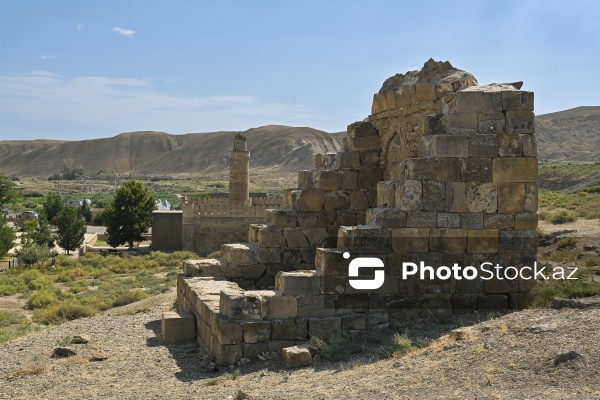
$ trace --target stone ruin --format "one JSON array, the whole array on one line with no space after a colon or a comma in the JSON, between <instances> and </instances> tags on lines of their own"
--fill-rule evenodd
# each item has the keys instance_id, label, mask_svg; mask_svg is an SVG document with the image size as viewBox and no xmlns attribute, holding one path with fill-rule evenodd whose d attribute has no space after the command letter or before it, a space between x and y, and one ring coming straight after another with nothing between
<instances>
[{"instance_id":1,"label":"stone ruin","mask_svg":"<svg viewBox=\"0 0 600 400\"><path fill-rule=\"evenodd\" d=\"M261 353L278 351L313 337L324 339L336 334L359 340L366 331L420 318L450 316L471 311L519 308L525 305L534 280L478 280L401 278L402 262L422 262L434 268L452 265L479 267L484 261L505 266L533 265L537 250L537 154L534 134L533 92L521 91L521 83L479 85L473 75L455 68L448 62L427 61L422 69L390 77L373 99L372 113L366 120L349 125L343 153L316 155L314 171L298 171L298 187L284 191L283 209L269 211L267 223L249 225L248 243L222 244L222 258L186 261L177 283L179 313L163 321L163 336L175 340L193 337L210 352L218 365L232 365L242 358L257 358ZM353 257L375 257L385 264L385 282L379 289L366 291L349 286L348 268L350 260L343 258L346 251ZM369 278L370 274L361 269L361 277Z\"/></svg>"}]
</instances>

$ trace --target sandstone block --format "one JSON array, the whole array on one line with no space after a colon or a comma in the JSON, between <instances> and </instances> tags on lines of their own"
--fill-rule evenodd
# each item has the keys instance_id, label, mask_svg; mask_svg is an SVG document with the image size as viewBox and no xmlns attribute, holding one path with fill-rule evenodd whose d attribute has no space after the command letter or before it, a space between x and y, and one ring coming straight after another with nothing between
<instances>
[{"instance_id":1,"label":"sandstone block","mask_svg":"<svg viewBox=\"0 0 600 400\"><path fill-rule=\"evenodd\" d=\"M498 135L490 134L477 134L469 137L469 157L482 158L491 158L498 157Z\"/></svg>"},{"instance_id":2,"label":"sandstone block","mask_svg":"<svg viewBox=\"0 0 600 400\"><path fill-rule=\"evenodd\" d=\"M316 214L312 213L300 213L296 215L297 221L299 227L317 227L318 222L318 218Z\"/></svg>"},{"instance_id":3,"label":"sandstone block","mask_svg":"<svg viewBox=\"0 0 600 400\"><path fill-rule=\"evenodd\" d=\"M468 89L456 92L456 109L460 112L502 112L502 96L501 92L486 92L478 90Z\"/></svg>"},{"instance_id":4,"label":"sandstone block","mask_svg":"<svg viewBox=\"0 0 600 400\"><path fill-rule=\"evenodd\" d=\"M301 264L301 249L297 248L284 248L281 252L281 264L286 266L297 265Z\"/></svg>"},{"instance_id":5,"label":"sandstone block","mask_svg":"<svg viewBox=\"0 0 600 400\"><path fill-rule=\"evenodd\" d=\"M425 252L429 251L429 242L430 228L401 228L399 229L392 229L392 235L393 249L394 253L405 254L415 252ZM407 259L402 261L408 261Z\"/></svg>"},{"instance_id":6,"label":"sandstone block","mask_svg":"<svg viewBox=\"0 0 600 400\"><path fill-rule=\"evenodd\" d=\"M467 158L462 161L461 176L461 180L467 182L490 182L492 179L492 159L488 158Z\"/></svg>"},{"instance_id":7,"label":"sandstone block","mask_svg":"<svg viewBox=\"0 0 600 400\"><path fill-rule=\"evenodd\" d=\"M534 133L535 126L534 121L535 118L533 112L529 111L506 111L506 133L525 133L529 134Z\"/></svg>"},{"instance_id":8,"label":"sandstone block","mask_svg":"<svg viewBox=\"0 0 600 400\"><path fill-rule=\"evenodd\" d=\"M259 263L266 264L275 264L281 262L281 251L277 248L260 248L258 252L257 258Z\"/></svg>"},{"instance_id":9,"label":"sandstone block","mask_svg":"<svg viewBox=\"0 0 600 400\"><path fill-rule=\"evenodd\" d=\"M333 296L329 295L312 295L308 296L298 296L298 317L326 317L335 316L335 308Z\"/></svg>"},{"instance_id":10,"label":"sandstone block","mask_svg":"<svg viewBox=\"0 0 600 400\"><path fill-rule=\"evenodd\" d=\"M320 283L321 277L317 271L292 271L290 272L282 272L278 273L276 282L280 282L278 288L282 293L284 295L296 296L303 295L318 295L320 292Z\"/></svg>"},{"instance_id":11,"label":"sandstone block","mask_svg":"<svg viewBox=\"0 0 600 400\"><path fill-rule=\"evenodd\" d=\"M423 189L423 193L422 197L423 203L423 209L429 211L443 211L447 209L448 204L446 190L446 186L445 182L439 181L432 181L424 181L422 185Z\"/></svg>"},{"instance_id":12,"label":"sandstone block","mask_svg":"<svg viewBox=\"0 0 600 400\"><path fill-rule=\"evenodd\" d=\"M360 162L362 166L379 166L380 159L379 156L379 151L373 150L371 151L365 151L359 152L360 156Z\"/></svg>"},{"instance_id":13,"label":"sandstone block","mask_svg":"<svg viewBox=\"0 0 600 400\"><path fill-rule=\"evenodd\" d=\"M538 214L535 212L524 212L515 214L515 220L514 229L519 230L533 230L537 229L538 223Z\"/></svg>"},{"instance_id":14,"label":"sandstone block","mask_svg":"<svg viewBox=\"0 0 600 400\"><path fill-rule=\"evenodd\" d=\"M240 319L259 320L262 318L261 309L261 301L259 297L255 296L249 296L244 294L240 291L233 291L223 290L220 294L219 309L220 313L227 317L234 319Z\"/></svg>"},{"instance_id":15,"label":"sandstone block","mask_svg":"<svg viewBox=\"0 0 600 400\"><path fill-rule=\"evenodd\" d=\"M367 194L365 191L355 191L350 194L350 204L349 208L352 210L367 210L369 206Z\"/></svg>"},{"instance_id":16,"label":"sandstone block","mask_svg":"<svg viewBox=\"0 0 600 400\"><path fill-rule=\"evenodd\" d=\"M395 194L398 181L379 181L377 187L377 207L395 207Z\"/></svg>"},{"instance_id":17,"label":"sandstone block","mask_svg":"<svg viewBox=\"0 0 600 400\"><path fill-rule=\"evenodd\" d=\"M479 212L492 213L497 211L497 201L498 193L497 184L493 183L480 183L476 182L472 183L470 182L466 184L465 200L466 204L466 211L471 212Z\"/></svg>"},{"instance_id":18,"label":"sandstone block","mask_svg":"<svg viewBox=\"0 0 600 400\"><path fill-rule=\"evenodd\" d=\"M265 342L269 340L271 335L271 321L246 321L242 323L243 337L243 341L246 343L254 343Z\"/></svg>"},{"instance_id":19,"label":"sandstone block","mask_svg":"<svg viewBox=\"0 0 600 400\"><path fill-rule=\"evenodd\" d=\"M525 208L525 183L517 183L507 182L507 183L498 183L498 213L514 213L523 212Z\"/></svg>"},{"instance_id":20,"label":"sandstone block","mask_svg":"<svg viewBox=\"0 0 600 400\"><path fill-rule=\"evenodd\" d=\"M447 115L447 130L449 134L457 130L463 130L475 132L477 128L478 119L477 117L477 113L473 112L452 112Z\"/></svg>"},{"instance_id":21,"label":"sandstone block","mask_svg":"<svg viewBox=\"0 0 600 400\"><path fill-rule=\"evenodd\" d=\"M523 154L524 157L537 157L537 149L536 140L534 135L526 134L521 134L520 138L522 142Z\"/></svg>"},{"instance_id":22,"label":"sandstone block","mask_svg":"<svg viewBox=\"0 0 600 400\"><path fill-rule=\"evenodd\" d=\"M380 139L379 136L367 136L365 137L348 137L349 141L349 146L351 150L358 151L362 151L379 150L381 147Z\"/></svg>"},{"instance_id":23,"label":"sandstone block","mask_svg":"<svg viewBox=\"0 0 600 400\"><path fill-rule=\"evenodd\" d=\"M304 236L302 228L284 228L283 233L286 240L287 247L292 248L304 248L309 246L308 239Z\"/></svg>"},{"instance_id":24,"label":"sandstone block","mask_svg":"<svg viewBox=\"0 0 600 400\"><path fill-rule=\"evenodd\" d=\"M162 313L162 325L161 334L164 343L177 343L190 341L194 341L196 337L196 330L194 316L189 313L168 311Z\"/></svg>"},{"instance_id":25,"label":"sandstone block","mask_svg":"<svg viewBox=\"0 0 600 400\"><path fill-rule=\"evenodd\" d=\"M492 162L493 178L493 182L537 182L538 176L538 166L536 158L518 157L502 157L498 158L494 158Z\"/></svg>"},{"instance_id":26,"label":"sandstone block","mask_svg":"<svg viewBox=\"0 0 600 400\"><path fill-rule=\"evenodd\" d=\"M513 133L505 133L501 134L498 134L498 152L500 157L518 157L522 156L523 150L522 146L521 135Z\"/></svg>"},{"instance_id":27,"label":"sandstone block","mask_svg":"<svg viewBox=\"0 0 600 400\"><path fill-rule=\"evenodd\" d=\"M303 212L309 211L310 212L317 212L322 210L324 205L326 195L324 191L318 190L301 190L298 194L298 211Z\"/></svg>"},{"instance_id":28,"label":"sandstone block","mask_svg":"<svg viewBox=\"0 0 600 400\"><path fill-rule=\"evenodd\" d=\"M402 211L395 208L372 208L367 211L367 217L366 224L375 223L384 228L399 228L406 227L407 216L405 212Z\"/></svg>"},{"instance_id":29,"label":"sandstone block","mask_svg":"<svg viewBox=\"0 0 600 400\"><path fill-rule=\"evenodd\" d=\"M301 170L299 171L298 172L298 188L303 189L310 189L314 188L313 174L312 171L306 170Z\"/></svg>"},{"instance_id":30,"label":"sandstone block","mask_svg":"<svg viewBox=\"0 0 600 400\"><path fill-rule=\"evenodd\" d=\"M377 130L372 122L368 121L360 121L349 125L347 128L348 136L353 137L360 137L377 136L378 134Z\"/></svg>"},{"instance_id":31,"label":"sandstone block","mask_svg":"<svg viewBox=\"0 0 600 400\"><path fill-rule=\"evenodd\" d=\"M405 174L405 178L409 180L433 180L437 179L436 169L437 161L435 158L427 158L425 159L410 159L406 160Z\"/></svg>"},{"instance_id":32,"label":"sandstone block","mask_svg":"<svg viewBox=\"0 0 600 400\"><path fill-rule=\"evenodd\" d=\"M347 210L350 206L350 201L349 196L342 192L332 192L327 194L325 201L324 208L326 210Z\"/></svg>"},{"instance_id":33,"label":"sandstone block","mask_svg":"<svg viewBox=\"0 0 600 400\"><path fill-rule=\"evenodd\" d=\"M340 172L333 170L321 170L316 173L316 184L319 189L335 191L340 189L341 181L341 176Z\"/></svg>"},{"instance_id":34,"label":"sandstone block","mask_svg":"<svg viewBox=\"0 0 600 400\"><path fill-rule=\"evenodd\" d=\"M407 227L416 228L424 227L427 228L435 228L437 223L436 213L434 212L416 211L407 212Z\"/></svg>"},{"instance_id":35,"label":"sandstone block","mask_svg":"<svg viewBox=\"0 0 600 400\"><path fill-rule=\"evenodd\" d=\"M477 116L477 133L486 135L503 133L505 130L505 115L501 112L496 112L494 113L479 113Z\"/></svg>"},{"instance_id":36,"label":"sandstone block","mask_svg":"<svg viewBox=\"0 0 600 400\"><path fill-rule=\"evenodd\" d=\"M215 356L215 360L218 365L225 366L233 364L235 365L243 356L243 347L241 344L233 345L223 345L218 343L214 346L213 353Z\"/></svg>"},{"instance_id":37,"label":"sandstone block","mask_svg":"<svg viewBox=\"0 0 600 400\"><path fill-rule=\"evenodd\" d=\"M466 247L467 237L466 231L462 229L442 228L435 228L430 230L429 247L430 251L442 253L448 253L455 254L464 252Z\"/></svg>"},{"instance_id":38,"label":"sandstone block","mask_svg":"<svg viewBox=\"0 0 600 400\"><path fill-rule=\"evenodd\" d=\"M537 183L525 183L525 212L537 212L538 206L538 187Z\"/></svg>"},{"instance_id":39,"label":"sandstone block","mask_svg":"<svg viewBox=\"0 0 600 400\"><path fill-rule=\"evenodd\" d=\"M329 317L327 318L310 318L308 321L308 329L310 337L316 337L320 339L326 340L330 338L335 335L340 337L341 333L341 317Z\"/></svg>"},{"instance_id":40,"label":"sandstone block","mask_svg":"<svg viewBox=\"0 0 600 400\"><path fill-rule=\"evenodd\" d=\"M358 224L357 219L357 211L349 210L351 211L337 211L336 222L338 226L353 226Z\"/></svg>"},{"instance_id":41,"label":"sandstone block","mask_svg":"<svg viewBox=\"0 0 600 400\"><path fill-rule=\"evenodd\" d=\"M497 229L499 230L512 228L514 225L514 216L510 214L503 214L493 213L491 214L484 214L483 227L485 229Z\"/></svg>"},{"instance_id":42,"label":"sandstone block","mask_svg":"<svg viewBox=\"0 0 600 400\"><path fill-rule=\"evenodd\" d=\"M340 188L343 190L347 190L351 191L355 190L358 186L358 171L346 169L341 171L341 183Z\"/></svg>"},{"instance_id":43,"label":"sandstone block","mask_svg":"<svg viewBox=\"0 0 600 400\"><path fill-rule=\"evenodd\" d=\"M211 334L216 337L219 342L224 345L229 344L238 344L242 343L243 333L241 324L224 317L220 314L214 313L211 319Z\"/></svg>"},{"instance_id":44,"label":"sandstone block","mask_svg":"<svg viewBox=\"0 0 600 400\"><path fill-rule=\"evenodd\" d=\"M377 166L372 166L370 167L363 167L359 170L359 174L358 187L366 189L376 189L378 182L382 180L382 170Z\"/></svg>"},{"instance_id":45,"label":"sandstone block","mask_svg":"<svg viewBox=\"0 0 600 400\"><path fill-rule=\"evenodd\" d=\"M298 308L297 299L293 296L285 295L280 296L269 296L267 299L267 318L272 319L291 318L295 318L298 313Z\"/></svg>"},{"instance_id":46,"label":"sandstone block","mask_svg":"<svg viewBox=\"0 0 600 400\"><path fill-rule=\"evenodd\" d=\"M498 249L498 230L469 230L468 233L467 252L472 253L482 253L480 254L489 253L497 253Z\"/></svg>"},{"instance_id":47,"label":"sandstone block","mask_svg":"<svg viewBox=\"0 0 600 400\"><path fill-rule=\"evenodd\" d=\"M403 180L405 181L400 181L396 188L396 193L395 197L396 201L396 208L406 211L420 210L423 208L422 193L423 189L422 186L422 182L413 180Z\"/></svg>"},{"instance_id":48,"label":"sandstone block","mask_svg":"<svg viewBox=\"0 0 600 400\"><path fill-rule=\"evenodd\" d=\"M261 342L259 343L243 343L243 357L247 359L258 359L258 356L263 353L268 351L268 342Z\"/></svg>"},{"instance_id":49,"label":"sandstone block","mask_svg":"<svg viewBox=\"0 0 600 400\"><path fill-rule=\"evenodd\" d=\"M341 227L339 231L338 243L341 235L343 237L347 247L357 253L371 253L373 254L391 252L391 236L389 230L380 227L364 225L358 225L360 226L348 227Z\"/></svg>"},{"instance_id":50,"label":"sandstone block","mask_svg":"<svg viewBox=\"0 0 600 400\"><path fill-rule=\"evenodd\" d=\"M241 244L225 244L221 245L221 250L223 255L225 259L228 264L241 265L252 265L257 263L257 256L258 248L256 243L249 243Z\"/></svg>"},{"instance_id":51,"label":"sandstone block","mask_svg":"<svg viewBox=\"0 0 600 400\"><path fill-rule=\"evenodd\" d=\"M282 355L284 362L288 368L295 368L308 366L312 363L312 358L307 344L284 348L282 351Z\"/></svg>"},{"instance_id":52,"label":"sandstone block","mask_svg":"<svg viewBox=\"0 0 600 400\"><path fill-rule=\"evenodd\" d=\"M534 96L533 92L525 91L502 91L503 107L504 111L533 111L534 107Z\"/></svg>"},{"instance_id":53,"label":"sandstone block","mask_svg":"<svg viewBox=\"0 0 600 400\"><path fill-rule=\"evenodd\" d=\"M422 101L432 101L437 99L436 90L436 85L429 83L416 83L415 86L416 96L417 100Z\"/></svg>"},{"instance_id":54,"label":"sandstone block","mask_svg":"<svg viewBox=\"0 0 600 400\"><path fill-rule=\"evenodd\" d=\"M274 227L277 228L296 227L297 223L296 216L296 211L289 209L285 209L281 210L271 210L271 222Z\"/></svg>"},{"instance_id":55,"label":"sandstone block","mask_svg":"<svg viewBox=\"0 0 600 400\"><path fill-rule=\"evenodd\" d=\"M261 229L259 229L257 236L258 243L261 248L270 248L285 247L285 239L281 229L277 229L270 225L266 225Z\"/></svg>"},{"instance_id":56,"label":"sandstone block","mask_svg":"<svg viewBox=\"0 0 600 400\"><path fill-rule=\"evenodd\" d=\"M336 165L337 169L341 169L345 168L352 169L352 168L357 169L361 167L360 153L355 151L349 151L347 152L338 152L336 158Z\"/></svg>"},{"instance_id":57,"label":"sandstone block","mask_svg":"<svg viewBox=\"0 0 600 400\"><path fill-rule=\"evenodd\" d=\"M322 245L327 235L326 229L322 228L302 228L302 232L307 239L310 246L315 246Z\"/></svg>"},{"instance_id":58,"label":"sandstone block","mask_svg":"<svg viewBox=\"0 0 600 400\"><path fill-rule=\"evenodd\" d=\"M460 175L462 167L462 158L457 158L448 157L446 158L438 158L436 171L437 179L444 181L460 181Z\"/></svg>"},{"instance_id":59,"label":"sandstone block","mask_svg":"<svg viewBox=\"0 0 600 400\"><path fill-rule=\"evenodd\" d=\"M317 248L315 262L316 267L324 276L347 276L348 268L349 261L343 258L344 249Z\"/></svg>"},{"instance_id":60,"label":"sandstone block","mask_svg":"<svg viewBox=\"0 0 600 400\"><path fill-rule=\"evenodd\" d=\"M422 141L426 158L427 157L468 157L468 136L464 135L435 135L431 136L423 137Z\"/></svg>"},{"instance_id":61,"label":"sandstone block","mask_svg":"<svg viewBox=\"0 0 600 400\"><path fill-rule=\"evenodd\" d=\"M272 320L271 340L294 340L296 328L295 320L291 318L286 319L280 319Z\"/></svg>"}]
</instances>

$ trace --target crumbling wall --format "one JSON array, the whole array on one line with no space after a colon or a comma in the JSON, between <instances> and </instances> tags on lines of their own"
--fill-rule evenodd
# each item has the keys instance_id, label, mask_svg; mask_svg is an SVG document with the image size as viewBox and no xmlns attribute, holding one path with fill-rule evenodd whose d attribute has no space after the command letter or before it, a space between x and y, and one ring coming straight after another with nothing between
<instances>
[{"instance_id":1,"label":"crumbling wall","mask_svg":"<svg viewBox=\"0 0 600 400\"><path fill-rule=\"evenodd\" d=\"M179 306L197 316L199 338L223 366L241 357L254 358L257 348L279 348L282 341L305 340L311 336L326 337L339 333L356 339L368 329L386 327L391 322L434 316L448 316L468 311L518 308L525 303L534 280L475 280L402 277L403 262L423 263L436 270L451 265L480 267L484 261L506 267L531 265L535 259L537 242L537 166L532 93L520 90L520 83L479 86L472 75L431 59L421 71L391 77L374 98L372 113L367 120L349 125L343 152L316 156L316 170L299 172L297 188L284 191L283 210L271 210L266 223L249 225L248 243L222 245L223 259L187 261L178 283ZM352 257L378 257L385 265L385 282L380 288L368 291L355 289L349 284L347 252ZM262 326L260 342L246 341L246 328ZM233 339L225 333L238 332ZM360 277L370 277L363 269Z\"/></svg>"}]
</instances>

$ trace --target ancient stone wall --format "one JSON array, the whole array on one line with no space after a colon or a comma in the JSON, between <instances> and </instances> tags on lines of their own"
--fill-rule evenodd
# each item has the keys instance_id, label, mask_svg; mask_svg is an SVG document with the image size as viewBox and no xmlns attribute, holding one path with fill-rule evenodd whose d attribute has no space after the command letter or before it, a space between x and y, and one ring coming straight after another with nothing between
<instances>
[{"instance_id":1,"label":"ancient stone wall","mask_svg":"<svg viewBox=\"0 0 600 400\"><path fill-rule=\"evenodd\" d=\"M349 125L343 152L316 156L314 171L299 171L298 188L284 191L283 210L271 210L266 223L249 225L248 243L222 245L222 259L188 261L178 283L178 305L196 316L198 336L222 366L242 357L253 358L258 349L270 349L314 336L325 338L338 333L355 338L363 335L366 329L387 327L390 322L433 316L448 316L469 311L517 308L525 304L533 280L472 279L402 277L403 262L423 263L436 272L443 266L473 266L481 272L481 263L499 264L503 270L510 266L532 265L536 255L537 199L537 166L532 93L520 90L521 83L479 86L473 76L446 63L429 60L421 71L389 78L374 98L372 113L367 120ZM380 259L385 267L385 282L378 290L358 290L349 285L347 252L351 258L368 257ZM360 270L360 277L368 278L370 273Z\"/></svg>"}]
</instances>

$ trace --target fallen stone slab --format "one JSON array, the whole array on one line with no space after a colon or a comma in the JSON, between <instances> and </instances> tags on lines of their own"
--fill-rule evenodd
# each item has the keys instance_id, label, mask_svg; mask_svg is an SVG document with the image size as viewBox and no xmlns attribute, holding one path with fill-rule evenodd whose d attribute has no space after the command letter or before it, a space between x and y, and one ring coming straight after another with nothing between
<instances>
[{"instance_id":1,"label":"fallen stone slab","mask_svg":"<svg viewBox=\"0 0 600 400\"><path fill-rule=\"evenodd\" d=\"M309 350L309 345L298 345L290 347L284 348L282 351L282 355L285 363L288 368L295 368L307 366L311 365L312 357Z\"/></svg>"}]
</instances>

